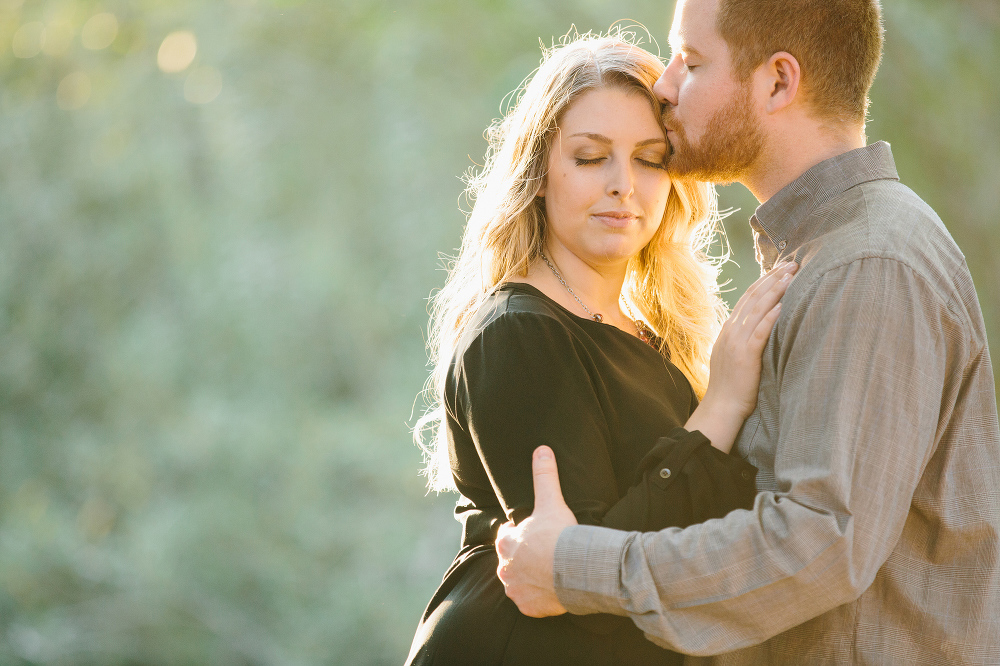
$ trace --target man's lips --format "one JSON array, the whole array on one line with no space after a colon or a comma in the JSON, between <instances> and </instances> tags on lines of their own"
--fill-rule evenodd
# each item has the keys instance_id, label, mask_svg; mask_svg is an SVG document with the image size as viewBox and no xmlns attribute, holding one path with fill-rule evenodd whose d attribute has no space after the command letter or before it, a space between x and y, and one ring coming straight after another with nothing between
<instances>
[{"instance_id":1,"label":"man's lips","mask_svg":"<svg viewBox=\"0 0 1000 666\"><path fill-rule=\"evenodd\" d=\"M678 135L676 131L666 127L666 138L669 149L668 159L676 150L675 142L677 141Z\"/></svg>"}]
</instances>

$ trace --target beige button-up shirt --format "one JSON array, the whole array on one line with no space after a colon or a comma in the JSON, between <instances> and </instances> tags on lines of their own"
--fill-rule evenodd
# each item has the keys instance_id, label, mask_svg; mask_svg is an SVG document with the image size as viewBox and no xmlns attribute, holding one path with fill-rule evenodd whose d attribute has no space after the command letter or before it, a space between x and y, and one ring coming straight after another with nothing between
<instances>
[{"instance_id":1,"label":"beige button-up shirt","mask_svg":"<svg viewBox=\"0 0 1000 666\"><path fill-rule=\"evenodd\" d=\"M802 265L783 300L782 312L766 348L757 409L743 427L734 450L759 469L755 507L684 529L671 528L655 533L630 533L589 526L573 526L562 533L555 554L555 583L560 602L573 613L606 612L629 616L654 642L691 655L720 655L703 660L715 664L1000 664L1000 448L995 389L983 319L965 259L936 214L898 179L888 144L877 143L819 163L760 207L752 220L759 262L766 271L779 259L795 257Z\"/></svg>"}]
</instances>

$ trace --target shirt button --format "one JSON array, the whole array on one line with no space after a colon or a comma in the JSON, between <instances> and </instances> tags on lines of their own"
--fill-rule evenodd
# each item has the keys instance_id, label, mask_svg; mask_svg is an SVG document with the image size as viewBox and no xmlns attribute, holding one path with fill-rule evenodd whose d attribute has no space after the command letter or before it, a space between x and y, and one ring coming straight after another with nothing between
<instances>
[{"instance_id":1,"label":"shirt button","mask_svg":"<svg viewBox=\"0 0 1000 666\"><path fill-rule=\"evenodd\" d=\"M668 468L664 468L660 470L659 474L661 478L666 479L670 477L671 475L671 470Z\"/></svg>"},{"instance_id":2,"label":"shirt button","mask_svg":"<svg viewBox=\"0 0 1000 666\"><path fill-rule=\"evenodd\" d=\"M743 470L741 475L742 477L745 481L749 481L753 478L753 474L748 470Z\"/></svg>"},{"instance_id":3,"label":"shirt button","mask_svg":"<svg viewBox=\"0 0 1000 666\"><path fill-rule=\"evenodd\" d=\"M779 250L783 250L785 249L787 245L787 241L783 240L779 242L777 246Z\"/></svg>"}]
</instances>

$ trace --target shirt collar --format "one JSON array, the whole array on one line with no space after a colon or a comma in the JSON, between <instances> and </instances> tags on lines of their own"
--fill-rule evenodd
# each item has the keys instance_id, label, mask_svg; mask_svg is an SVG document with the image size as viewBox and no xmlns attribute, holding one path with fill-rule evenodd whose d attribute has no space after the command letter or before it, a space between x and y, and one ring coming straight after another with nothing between
<instances>
[{"instance_id":1,"label":"shirt collar","mask_svg":"<svg viewBox=\"0 0 1000 666\"><path fill-rule=\"evenodd\" d=\"M823 229L807 223L808 216L830 199L862 183L884 179L899 180L889 144L881 141L828 159L814 166L757 208L750 221L753 230L757 260L763 271L770 270L786 250L790 252L830 229L824 225Z\"/></svg>"}]
</instances>

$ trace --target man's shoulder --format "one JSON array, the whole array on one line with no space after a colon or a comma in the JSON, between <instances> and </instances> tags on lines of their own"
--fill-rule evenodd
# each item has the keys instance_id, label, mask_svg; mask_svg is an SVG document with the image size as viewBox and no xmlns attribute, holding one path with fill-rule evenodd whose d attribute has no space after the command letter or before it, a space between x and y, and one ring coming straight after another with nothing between
<instances>
[{"instance_id":1,"label":"man's shoulder","mask_svg":"<svg viewBox=\"0 0 1000 666\"><path fill-rule=\"evenodd\" d=\"M951 299L964 282L971 283L964 255L935 211L906 185L894 180L877 180L860 184L831 199L813 212L811 223L821 232L799 250L801 261L811 264L811 273L818 274L868 259L899 263L927 282L944 298Z\"/></svg>"},{"instance_id":2,"label":"man's shoulder","mask_svg":"<svg viewBox=\"0 0 1000 666\"><path fill-rule=\"evenodd\" d=\"M860 184L831 199L813 213L811 222L820 232L795 252L802 267L796 280L817 286L827 279L843 279L847 271L881 286L882 290L908 289L912 298L919 298L914 288L947 306L966 328L977 330L982 317L974 287L964 256L940 218L930 206L908 187L896 180L878 180ZM909 284L890 284L903 279Z\"/></svg>"},{"instance_id":3,"label":"man's shoulder","mask_svg":"<svg viewBox=\"0 0 1000 666\"><path fill-rule=\"evenodd\" d=\"M863 219L869 230L869 241L876 247L909 255L925 246L924 242L929 241L964 261L964 257L941 218L929 204L903 183L893 180L880 180L862 184L847 191L846 195L860 198L863 202Z\"/></svg>"},{"instance_id":4,"label":"man's shoulder","mask_svg":"<svg viewBox=\"0 0 1000 666\"><path fill-rule=\"evenodd\" d=\"M907 186L895 180L875 180L860 184L827 201L813 212L811 223L822 232L815 237L816 242L826 250L846 256L855 253L895 257L903 261L938 260L964 261L964 257L941 219L931 207ZM937 251L933 255L927 255L928 244Z\"/></svg>"}]
</instances>

